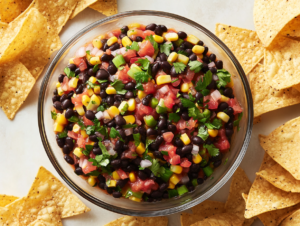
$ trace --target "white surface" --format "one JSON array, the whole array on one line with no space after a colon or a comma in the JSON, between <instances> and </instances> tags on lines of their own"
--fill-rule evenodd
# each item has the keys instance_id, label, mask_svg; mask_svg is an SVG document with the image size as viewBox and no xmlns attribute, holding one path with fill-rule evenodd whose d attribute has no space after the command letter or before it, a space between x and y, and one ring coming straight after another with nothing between
<instances>
[{"instance_id":1,"label":"white surface","mask_svg":"<svg viewBox=\"0 0 300 226\"><path fill-rule=\"evenodd\" d=\"M19 196L25 196L33 181L39 167L44 166L57 176L58 175L47 157L40 139L37 120L37 108L39 88L42 80L41 76L26 101L23 105L13 121L8 120L3 112L0 110L0 148L1 152L0 169L0 194L7 194ZM140 10L144 9L166 11L186 17L199 23L214 32L215 23L220 22L245 28L254 29L253 20L253 0L187 0L183 1L179 0L153 0L149 1L141 0L119 0L119 11ZM251 181L253 181L262 159L264 153L258 142L258 134L268 134L273 130L287 121L299 116L300 105L294 106L269 113L262 116L262 122L254 126L250 145L241 166L246 172ZM71 218L63 220L63 224L67 226L80 226L85 225L96 226L101 226L121 216L120 215L107 211L84 200L80 197L85 204L92 209L89 213ZM91 9L86 9L75 18L67 23L60 36L63 44L78 31L87 25L97 20L104 18L103 15ZM230 180L226 185L213 196L212 199L225 202L229 192ZM169 225L180 226L179 214L169 216ZM257 219L253 225L257 226L262 225Z\"/></svg>"}]
</instances>

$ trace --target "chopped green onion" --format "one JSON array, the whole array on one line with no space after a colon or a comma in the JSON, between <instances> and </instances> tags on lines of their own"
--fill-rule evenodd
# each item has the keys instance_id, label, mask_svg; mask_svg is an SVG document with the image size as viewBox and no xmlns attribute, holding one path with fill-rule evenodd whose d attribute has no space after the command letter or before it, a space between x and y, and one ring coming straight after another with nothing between
<instances>
[{"instance_id":1,"label":"chopped green onion","mask_svg":"<svg viewBox=\"0 0 300 226\"><path fill-rule=\"evenodd\" d=\"M213 169L209 166L205 166L207 167L203 168L204 174L208 177L212 175L213 171Z\"/></svg>"},{"instance_id":2,"label":"chopped green onion","mask_svg":"<svg viewBox=\"0 0 300 226\"><path fill-rule=\"evenodd\" d=\"M178 196L178 191L175 189L171 189L173 190L168 190L169 199L170 198L172 198Z\"/></svg>"},{"instance_id":3,"label":"chopped green onion","mask_svg":"<svg viewBox=\"0 0 300 226\"><path fill-rule=\"evenodd\" d=\"M115 56L113 60L112 60L115 66L118 68L122 65L126 64L125 60L122 55L119 55Z\"/></svg>"},{"instance_id":4,"label":"chopped green onion","mask_svg":"<svg viewBox=\"0 0 300 226\"><path fill-rule=\"evenodd\" d=\"M186 186L185 185L181 185L183 186L177 188L177 189L179 196L180 196L188 192L188 190Z\"/></svg>"}]
</instances>

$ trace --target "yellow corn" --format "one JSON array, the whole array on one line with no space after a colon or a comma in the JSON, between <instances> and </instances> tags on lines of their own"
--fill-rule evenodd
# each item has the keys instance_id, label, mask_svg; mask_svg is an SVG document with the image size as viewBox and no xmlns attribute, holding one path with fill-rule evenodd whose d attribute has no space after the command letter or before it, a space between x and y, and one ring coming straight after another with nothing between
<instances>
[{"instance_id":1,"label":"yellow corn","mask_svg":"<svg viewBox=\"0 0 300 226\"><path fill-rule=\"evenodd\" d=\"M146 97L147 94L143 91L139 90L137 95L140 100L141 100L145 97Z\"/></svg>"},{"instance_id":2,"label":"yellow corn","mask_svg":"<svg viewBox=\"0 0 300 226\"><path fill-rule=\"evenodd\" d=\"M160 75L158 76L156 81L157 85L163 85L161 84L171 83L171 76L169 75Z\"/></svg>"},{"instance_id":3,"label":"yellow corn","mask_svg":"<svg viewBox=\"0 0 300 226\"><path fill-rule=\"evenodd\" d=\"M94 93L96 94L100 94L101 88L100 90L100 86L95 86L94 89Z\"/></svg>"},{"instance_id":4,"label":"yellow corn","mask_svg":"<svg viewBox=\"0 0 300 226\"><path fill-rule=\"evenodd\" d=\"M153 160L154 157L153 153L149 152L148 154Z\"/></svg>"},{"instance_id":5,"label":"yellow corn","mask_svg":"<svg viewBox=\"0 0 300 226\"><path fill-rule=\"evenodd\" d=\"M125 118L126 124L134 124L135 122L135 117L132 115L126 115L128 116L123 116L124 120Z\"/></svg>"},{"instance_id":6,"label":"yellow corn","mask_svg":"<svg viewBox=\"0 0 300 226\"><path fill-rule=\"evenodd\" d=\"M212 137L216 137L218 134L218 130L210 129L208 129L208 134Z\"/></svg>"},{"instance_id":7,"label":"yellow corn","mask_svg":"<svg viewBox=\"0 0 300 226\"><path fill-rule=\"evenodd\" d=\"M169 56L167 60L169 62L175 62L177 60L178 56L179 55L175 52L172 52Z\"/></svg>"},{"instance_id":8,"label":"yellow corn","mask_svg":"<svg viewBox=\"0 0 300 226\"><path fill-rule=\"evenodd\" d=\"M74 64L74 58L70 58L69 60L69 64Z\"/></svg>"},{"instance_id":9,"label":"yellow corn","mask_svg":"<svg viewBox=\"0 0 300 226\"><path fill-rule=\"evenodd\" d=\"M79 79L75 77L73 77L68 83L68 85L72 88L76 88L78 83L78 81Z\"/></svg>"},{"instance_id":10,"label":"yellow corn","mask_svg":"<svg viewBox=\"0 0 300 226\"><path fill-rule=\"evenodd\" d=\"M61 125L64 125L68 123L68 122L64 115L63 114L59 114L58 112L56 122Z\"/></svg>"},{"instance_id":11,"label":"yellow corn","mask_svg":"<svg viewBox=\"0 0 300 226\"><path fill-rule=\"evenodd\" d=\"M169 33L165 32L162 34L162 36L166 41L166 35Z\"/></svg>"},{"instance_id":12,"label":"yellow corn","mask_svg":"<svg viewBox=\"0 0 300 226\"><path fill-rule=\"evenodd\" d=\"M88 105L90 101L90 97L87 95L83 95L82 98L82 102L84 106L88 106Z\"/></svg>"},{"instance_id":13,"label":"yellow corn","mask_svg":"<svg viewBox=\"0 0 300 226\"><path fill-rule=\"evenodd\" d=\"M115 180L110 180L109 185L106 186L111 187L116 187L116 185L117 181Z\"/></svg>"},{"instance_id":14,"label":"yellow corn","mask_svg":"<svg viewBox=\"0 0 300 226\"><path fill-rule=\"evenodd\" d=\"M56 85L57 89L59 87L61 87L61 83L59 82L57 82Z\"/></svg>"},{"instance_id":15,"label":"yellow corn","mask_svg":"<svg viewBox=\"0 0 300 226\"><path fill-rule=\"evenodd\" d=\"M90 82L92 83L96 83L97 81L97 79L93 76L92 75L89 79Z\"/></svg>"},{"instance_id":16,"label":"yellow corn","mask_svg":"<svg viewBox=\"0 0 300 226\"><path fill-rule=\"evenodd\" d=\"M137 31L135 30L128 30L127 35L129 37L132 35L136 35L137 33Z\"/></svg>"},{"instance_id":17,"label":"yellow corn","mask_svg":"<svg viewBox=\"0 0 300 226\"><path fill-rule=\"evenodd\" d=\"M183 170L181 166L177 165L171 165L170 169L173 173L180 174L181 174L182 170Z\"/></svg>"},{"instance_id":18,"label":"yellow corn","mask_svg":"<svg viewBox=\"0 0 300 226\"><path fill-rule=\"evenodd\" d=\"M223 102L227 102L231 99L223 95L221 95L221 97L220 101Z\"/></svg>"},{"instance_id":19,"label":"yellow corn","mask_svg":"<svg viewBox=\"0 0 300 226\"><path fill-rule=\"evenodd\" d=\"M128 106L129 104L128 108L128 111L134 111L136 107L136 100L133 98L132 98L128 100Z\"/></svg>"},{"instance_id":20,"label":"yellow corn","mask_svg":"<svg viewBox=\"0 0 300 226\"><path fill-rule=\"evenodd\" d=\"M93 94L90 99L90 103L96 106L99 106L101 102L102 98L101 100L101 97L94 94Z\"/></svg>"},{"instance_id":21,"label":"yellow corn","mask_svg":"<svg viewBox=\"0 0 300 226\"><path fill-rule=\"evenodd\" d=\"M106 39L106 35L105 34L103 35L98 36L98 39L103 40L101 39Z\"/></svg>"},{"instance_id":22,"label":"yellow corn","mask_svg":"<svg viewBox=\"0 0 300 226\"><path fill-rule=\"evenodd\" d=\"M136 177L134 173L132 172L130 172L129 175L130 182L135 182L136 181Z\"/></svg>"},{"instance_id":23,"label":"yellow corn","mask_svg":"<svg viewBox=\"0 0 300 226\"><path fill-rule=\"evenodd\" d=\"M204 52L205 48L204 47L199 45L195 45L192 49L192 51L196 54L202 54Z\"/></svg>"},{"instance_id":24,"label":"yellow corn","mask_svg":"<svg viewBox=\"0 0 300 226\"><path fill-rule=\"evenodd\" d=\"M84 110L83 106L79 106L81 107L77 107L75 108L77 112L80 116L83 116L85 114L85 110Z\"/></svg>"},{"instance_id":25,"label":"yellow corn","mask_svg":"<svg viewBox=\"0 0 300 226\"><path fill-rule=\"evenodd\" d=\"M171 182L169 182L169 184L168 188L170 189L174 189L175 188L175 184L174 184Z\"/></svg>"},{"instance_id":26,"label":"yellow corn","mask_svg":"<svg viewBox=\"0 0 300 226\"><path fill-rule=\"evenodd\" d=\"M114 180L118 180L121 179L118 174L117 171L114 171L112 174Z\"/></svg>"},{"instance_id":27,"label":"yellow corn","mask_svg":"<svg viewBox=\"0 0 300 226\"><path fill-rule=\"evenodd\" d=\"M106 89L106 93L110 95L112 94L116 94L117 93L114 87L107 87Z\"/></svg>"},{"instance_id":28,"label":"yellow corn","mask_svg":"<svg viewBox=\"0 0 300 226\"><path fill-rule=\"evenodd\" d=\"M93 95L94 94L93 89L89 89L87 90L88 94L89 97Z\"/></svg>"},{"instance_id":29,"label":"yellow corn","mask_svg":"<svg viewBox=\"0 0 300 226\"><path fill-rule=\"evenodd\" d=\"M197 58L198 57L201 59L203 59L203 54L197 54Z\"/></svg>"},{"instance_id":30,"label":"yellow corn","mask_svg":"<svg viewBox=\"0 0 300 226\"><path fill-rule=\"evenodd\" d=\"M110 46L117 42L118 40L118 38L114 36L110 38L107 40L107 45Z\"/></svg>"},{"instance_id":31,"label":"yellow corn","mask_svg":"<svg viewBox=\"0 0 300 226\"><path fill-rule=\"evenodd\" d=\"M57 90L59 96L61 96L65 93L64 92L61 87L58 87Z\"/></svg>"},{"instance_id":32,"label":"yellow corn","mask_svg":"<svg viewBox=\"0 0 300 226\"><path fill-rule=\"evenodd\" d=\"M189 90L189 84L187 83L182 83L180 88L181 92L187 93Z\"/></svg>"},{"instance_id":33,"label":"yellow corn","mask_svg":"<svg viewBox=\"0 0 300 226\"><path fill-rule=\"evenodd\" d=\"M126 36L122 38L122 44L124 47L129 46L131 46L132 42L129 38L130 37Z\"/></svg>"},{"instance_id":34,"label":"yellow corn","mask_svg":"<svg viewBox=\"0 0 300 226\"><path fill-rule=\"evenodd\" d=\"M158 43L162 43L164 40L165 39L161 36L157 35L153 35L154 40Z\"/></svg>"},{"instance_id":35,"label":"yellow corn","mask_svg":"<svg viewBox=\"0 0 300 226\"><path fill-rule=\"evenodd\" d=\"M217 118L218 118L225 122L226 124L228 122L230 118L227 114L223 112L219 112L218 114L217 112Z\"/></svg>"},{"instance_id":36,"label":"yellow corn","mask_svg":"<svg viewBox=\"0 0 300 226\"><path fill-rule=\"evenodd\" d=\"M79 158L83 155L83 154L80 148L78 147L76 147L73 152L73 154Z\"/></svg>"},{"instance_id":37,"label":"yellow corn","mask_svg":"<svg viewBox=\"0 0 300 226\"><path fill-rule=\"evenodd\" d=\"M186 133L182 134L181 134L180 138L185 145L187 145L191 142L190 139Z\"/></svg>"},{"instance_id":38,"label":"yellow corn","mask_svg":"<svg viewBox=\"0 0 300 226\"><path fill-rule=\"evenodd\" d=\"M145 152L145 146L141 141L139 145L136 149L136 152L141 155L142 154Z\"/></svg>"},{"instance_id":39,"label":"yellow corn","mask_svg":"<svg viewBox=\"0 0 300 226\"><path fill-rule=\"evenodd\" d=\"M170 178L170 182L174 184L174 185L178 184L180 180L176 174L173 174Z\"/></svg>"},{"instance_id":40,"label":"yellow corn","mask_svg":"<svg viewBox=\"0 0 300 226\"><path fill-rule=\"evenodd\" d=\"M192 159L195 164L197 164L201 162L202 161L202 157L197 153L197 155L193 155L193 158Z\"/></svg>"},{"instance_id":41,"label":"yellow corn","mask_svg":"<svg viewBox=\"0 0 300 226\"><path fill-rule=\"evenodd\" d=\"M128 25L128 28L131 29L136 28L140 28L140 24L138 23L132 23Z\"/></svg>"},{"instance_id":42,"label":"yellow corn","mask_svg":"<svg viewBox=\"0 0 300 226\"><path fill-rule=\"evenodd\" d=\"M89 137L86 132L85 130L81 130L81 135L84 139L85 138Z\"/></svg>"},{"instance_id":43,"label":"yellow corn","mask_svg":"<svg viewBox=\"0 0 300 226\"><path fill-rule=\"evenodd\" d=\"M99 49L101 49L103 44L102 43L100 39L94 39L92 42L93 46Z\"/></svg>"},{"instance_id":44,"label":"yellow corn","mask_svg":"<svg viewBox=\"0 0 300 226\"><path fill-rule=\"evenodd\" d=\"M96 184L96 179L92 176L90 176L87 181L90 186L94 187Z\"/></svg>"},{"instance_id":45,"label":"yellow corn","mask_svg":"<svg viewBox=\"0 0 300 226\"><path fill-rule=\"evenodd\" d=\"M121 114L120 113L119 109L115 106L111 106L109 109L107 109L108 114L113 118L117 115Z\"/></svg>"},{"instance_id":46,"label":"yellow corn","mask_svg":"<svg viewBox=\"0 0 300 226\"><path fill-rule=\"evenodd\" d=\"M81 130L79 125L78 124L74 124L72 131L76 133L79 133Z\"/></svg>"},{"instance_id":47,"label":"yellow corn","mask_svg":"<svg viewBox=\"0 0 300 226\"><path fill-rule=\"evenodd\" d=\"M233 88L234 86L233 80L234 79L230 78L231 81L228 83L227 83L226 87L228 87Z\"/></svg>"},{"instance_id":48,"label":"yellow corn","mask_svg":"<svg viewBox=\"0 0 300 226\"><path fill-rule=\"evenodd\" d=\"M91 57L89 61L92 65L102 64L101 63L101 61L99 56L94 56L96 57Z\"/></svg>"},{"instance_id":49,"label":"yellow corn","mask_svg":"<svg viewBox=\"0 0 300 226\"><path fill-rule=\"evenodd\" d=\"M59 125L56 121L54 124L54 132L62 132L64 130L64 126L60 124Z\"/></svg>"},{"instance_id":50,"label":"yellow corn","mask_svg":"<svg viewBox=\"0 0 300 226\"><path fill-rule=\"evenodd\" d=\"M178 39L178 34L176 33L167 33L165 36L165 38L166 40L171 42L179 40Z\"/></svg>"},{"instance_id":51,"label":"yellow corn","mask_svg":"<svg viewBox=\"0 0 300 226\"><path fill-rule=\"evenodd\" d=\"M140 202L142 201L142 199L132 196L129 197L129 198L131 201Z\"/></svg>"},{"instance_id":52,"label":"yellow corn","mask_svg":"<svg viewBox=\"0 0 300 226\"><path fill-rule=\"evenodd\" d=\"M201 40L196 37L197 36L192 35L188 35L186 41L191 43L195 45Z\"/></svg>"},{"instance_id":53,"label":"yellow corn","mask_svg":"<svg viewBox=\"0 0 300 226\"><path fill-rule=\"evenodd\" d=\"M182 63L186 65L188 64L189 60L190 59L186 56L181 54L178 54L178 56L177 61Z\"/></svg>"}]
</instances>

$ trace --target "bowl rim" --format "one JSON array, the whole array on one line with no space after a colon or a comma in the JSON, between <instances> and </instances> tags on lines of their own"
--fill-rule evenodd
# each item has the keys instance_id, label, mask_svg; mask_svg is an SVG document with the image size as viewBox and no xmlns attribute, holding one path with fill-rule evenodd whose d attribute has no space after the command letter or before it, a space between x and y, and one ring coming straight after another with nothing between
<instances>
[{"instance_id":1,"label":"bowl rim","mask_svg":"<svg viewBox=\"0 0 300 226\"><path fill-rule=\"evenodd\" d=\"M48 67L42 82L39 94L37 113L38 115L38 124L40 135L44 148L49 159L59 175L74 191L87 200L98 206L110 211L121 214L136 216L163 216L172 214L186 210L204 201L214 194L229 180L243 159L249 144L251 136L253 124L253 104L251 90L246 76L242 67L232 52L217 36L201 25L189 19L175 14L162 11L146 10L134 10L132 11L126 11L94 22L79 31L68 40L56 54ZM221 177L217 183L210 188L201 196L175 207L172 207L161 210L141 211L126 209L116 206L110 204L102 201L89 194L79 187L76 183L72 181L56 161L55 157L48 140L46 134L44 122L44 99L49 79L52 72L58 62L70 45L72 45L76 39L95 27L102 24L116 19L120 19L129 16L153 16L166 17L174 20L179 20L201 31L213 41L222 49L230 59L235 67L240 77L245 90L246 98L248 106L248 119L246 123L247 127L242 147L231 168Z\"/></svg>"}]
</instances>

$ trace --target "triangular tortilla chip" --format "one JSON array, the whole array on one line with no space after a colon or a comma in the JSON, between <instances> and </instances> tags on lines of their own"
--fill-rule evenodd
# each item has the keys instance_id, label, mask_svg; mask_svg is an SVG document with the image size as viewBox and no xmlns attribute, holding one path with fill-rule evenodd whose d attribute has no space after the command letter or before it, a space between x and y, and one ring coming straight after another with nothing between
<instances>
[{"instance_id":1,"label":"triangular tortilla chip","mask_svg":"<svg viewBox=\"0 0 300 226\"><path fill-rule=\"evenodd\" d=\"M285 219L281 224L281 226L299 226L300 224L300 210L298 210L296 211Z\"/></svg>"},{"instance_id":2,"label":"triangular tortilla chip","mask_svg":"<svg viewBox=\"0 0 300 226\"><path fill-rule=\"evenodd\" d=\"M0 21L8 23L12 21L24 11L26 10L26 9L30 4L32 0L4 0L0 1Z\"/></svg>"},{"instance_id":3,"label":"triangular tortilla chip","mask_svg":"<svg viewBox=\"0 0 300 226\"><path fill-rule=\"evenodd\" d=\"M206 218L209 216L225 212L225 204L221 202L209 200L205 200L205 201L201 203L196 206L192 207L192 210L193 214L199 214Z\"/></svg>"},{"instance_id":4,"label":"triangular tortilla chip","mask_svg":"<svg viewBox=\"0 0 300 226\"><path fill-rule=\"evenodd\" d=\"M19 199L18 197L5 195L0 195L0 207L4 207L9 204L18 199Z\"/></svg>"},{"instance_id":5,"label":"triangular tortilla chip","mask_svg":"<svg viewBox=\"0 0 300 226\"><path fill-rule=\"evenodd\" d=\"M89 6L91 8L107 16L110 16L118 13L118 11L117 0L98 0L97 2Z\"/></svg>"},{"instance_id":6,"label":"triangular tortilla chip","mask_svg":"<svg viewBox=\"0 0 300 226\"><path fill-rule=\"evenodd\" d=\"M21 212L23 208L24 202L24 198L23 198L16 200L5 207L0 207L0 225L18 226L19 224L19 217Z\"/></svg>"},{"instance_id":7,"label":"triangular tortilla chip","mask_svg":"<svg viewBox=\"0 0 300 226\"><path fill-rule=\"evenodd\" d=\"M300 37L300 16L293 18L285 27L284 27L280 33L280 35L285 36L291 38L296 38L296 39Z\"/></svg>"},{"instance_id":8,"label":"triangular tortilla chip","mask_svg":"<svg viewBox=\"0 0 300 226\"><path fill-rule=\"evenodd\" d=\"M180 218L181 226L189 226L199 221L201 221L205 219L202 215L198 214L182 213L181 212Z\"/></svg>"},{"instance_id":9,"label":"triangular tortilla chip","mask_svg":"<svg viewBox=\"0 0 300 226\"><path fill-rule=\"evenodd\" d=\"M126 226L147 226L151 225L160 226L167 226L168 224L168 218L166 217L140 217L128 216L124 216L109 223L103 226L121 226L119 225Z\"/></svg>"},{"instance_id":10,"label":"triangular tortilla chip","mask_svg":"<svg viewBox=\"0 0 300 226\"><path fill-rule=\"evenodd\" d=\"M92 4L98 1L96 0L82 0L78 1L78 2L69 19L72 19L78 14L88 7Z\"/></svg>"},{"instance_id":11,"label":"triangular tortilla chip","mask_svg":"<svg viewBox=\"0 0 300 226\"><path fill-rule=\"evenodd\" d=\"M243 221L233 213L222 213L210 217L202 221L193 224L190 226L206 226L204 225L210 226L208 225L215 226L241 226L243 225Z\"/></svg>"},{"instance_id":12,"label":"triangular tortilla chip","mask_svg":"<svg viewBox=\"0 0 300 226\"><path fill-rule=\"evenodd\" d=\"M259 115L257 118L256 116L253 120L253 125L254 125L261 122L261 118Z\"/></svg>"},{"instance_id":13,"label":"triangular tortilla chip","mask_svg":"<svg viewBox=\"0 0 300 226\"><path fill-rule=\"evenodd\" d=\"M248 74L256 65L256 64L260 62L263 57L264 53L262 44L259 39L255 31L245 29L218 23L216 25L216 29L215 33L230 49L237 58L241 64L246 74Z\"/></svg>"},{"instance_id":14,"label":"triangular tortilla chip","mask_svg":"<svg viewBox=\"0 0 300 226\"><path fill-rule=\"evenodd\" d=\"M250 79L250 86L253 99L254 111L254 116L255 118L265 113L278 109L292 105L300 103L300 92L292 87L287 89L279 90L275 88L270 85L268 80L265 75L264 69L264 65L258 63L255 68L249 73Z\"/></svg>"},{"instance_id":15,"label":"triangular tortilla chip","mask_svg":"<svg viewBox=\"0 0 300 226\"><path fill-rule=\"evenodd\" d=\"M267 48L273 41L280 32L292 19L300 14L300 0L288 0L290 1L276 0L269 1L263 0L255 0L254 7L254 21L255 27L259 37Z\"/></svg>"},{"instance_id":16,"label":"triangular tortilla chip","mask_svg":"<svg viewBox=\"0 0 300 226\"><path fill-rule=\"evenodd\" d=\"M279 127L272 132L267 136L259 135L260 143L264 150L278 163L284 168L292 174L292 176L298 180L300 180L300 167L299 169L300 161L300 153L298 149L299 148L300 136L299 129L300 131L300 117L299 117L285 123L285 124Z\"/></svg>"}]
</instances>

